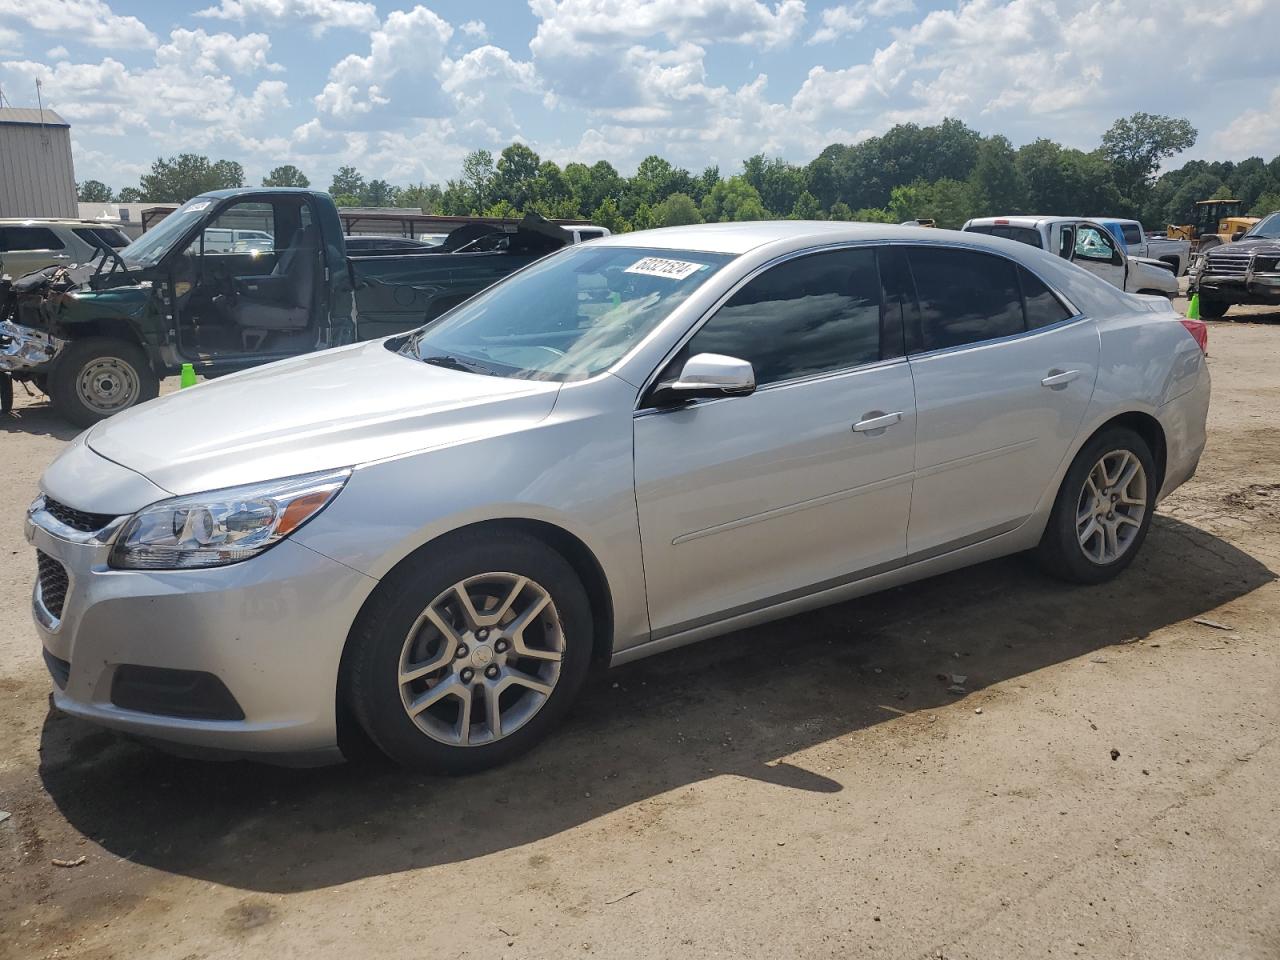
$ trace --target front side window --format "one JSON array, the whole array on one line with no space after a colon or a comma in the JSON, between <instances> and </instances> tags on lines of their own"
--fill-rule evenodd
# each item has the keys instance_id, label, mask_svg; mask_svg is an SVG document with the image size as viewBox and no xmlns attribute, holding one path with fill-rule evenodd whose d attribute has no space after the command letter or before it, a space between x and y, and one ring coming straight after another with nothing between
<instances>
[{"instance_id":1,"label":"front side window","mask_svg":"<svg viewBox=\"0 0 1280 960\"><path fill-rule=\"evenodd\" d=\"M1021 293L1015 266L1011 261L980 252L939 247L916 247L909 250L909 263L914 279L919 307L919 329L913 337L913 352L928 352L1017 334L1025 330Z\"/></svg>"},{"instance_id":2,"label":"front side window","mask_svg":"<svg viewBox=\"0 0 1280 960\"><path fill-rule=\"evenodd\" d=\"M1076 230L1074 250L1074 258L1099 263L1113 263L1116 255L1116 249L1113 241L1107 232L1098 227L1082 224Z\"/></svg>"},{"instance_id":3,"label":"front side window","mask_svg":"<svg viewBox=\"0 0 1280 960\"><path fill-rule=\"evenodd\" d=\"M191 243L187 252L191 255L206 255L270 251L273 247L276 230L276 212L273 203L257 201L248 201L233 204L221 212Z\"/></svg>"},{"instance_id":4,"label":"front side window","mask_svg":"<svg viewBox=\"0 0 1280 960\"><path fill-rule=\"evenodd\" d=\"M400 350L425 362L482 374L534 380L565 381L583 379L604 371L622 357L731 259L732 255L680 250L662 250L575 244L549 256L479 294L411 337Z\"/></svg>"},{"instance_id":5,"label":"front side window","mask_svg":"<svg viewBox=\"0 0 1280 960\"><path fill-rule=\"evenodd\" d=\"M64 249L64 244L51 229L41 227L14 226L0 229L0 251L9 252L59 250Z\"/></svg>"},{"instance_id":6,"label":"front side window","mask_svg":"<svg viewBox=\"0 0 1280 960\"><path fill-rule=\"evenodd\" d=\"M758 386L843 369L880 360L881 286L874 249L841 249L800 257L771 268L746 284L694 335L682 354L715 353L751 362Z\"/></svg>"}]
</instances>

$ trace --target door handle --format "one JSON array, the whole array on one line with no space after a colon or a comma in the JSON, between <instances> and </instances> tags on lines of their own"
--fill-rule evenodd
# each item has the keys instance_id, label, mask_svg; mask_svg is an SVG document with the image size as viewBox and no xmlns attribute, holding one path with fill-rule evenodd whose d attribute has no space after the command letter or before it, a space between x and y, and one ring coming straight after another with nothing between
<instances>
[{"instance_id":1,"label":"door handle","mask_svg":"<svg viewBox=\"0 0 1280 960\"><path fill-rule=\"evenodd\" d=\"M1079 377L1081 371L1075 370L1062 371L1060 370L1051 370L1049 374L1041 380L1042 386L1052 389L1065 386Z\"/></svg>"},{"instance_id":2,"label":"door handle","mask_svg":"<svg viewBox=\"0 0 1280 960\"><path fill-rule=\"evenodd\" d=\"M864 418L853 424L852 429L855 432L870 433L882 430L901 421L903 416L903 412L897 412L885 414L879 411L872 411L864 415Z\"/></svg>"}]
</instances>

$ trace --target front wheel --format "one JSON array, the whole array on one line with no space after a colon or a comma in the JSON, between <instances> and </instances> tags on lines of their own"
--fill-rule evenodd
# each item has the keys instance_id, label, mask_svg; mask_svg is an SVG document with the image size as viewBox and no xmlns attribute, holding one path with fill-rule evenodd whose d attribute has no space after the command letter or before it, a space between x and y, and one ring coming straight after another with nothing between
<instances>
[{"instance_id":1,"label":"front wheel","mask_svg":"<svg viewBox=\"0 0 1280 960\"><path fill-rule=\"evenodd\" d=\"M1097 584L1114 578L1132 562L1148 532L1158 491L1156 470L1149 446L1135 431L1116 426L1102 432L1087 443L1074 460L1065 477L1037 552L1040 563L1048 572L1060 578L1078 583Z\"/></svg>"},{"instance_id":2,"label":"front wheel","mask_svg":"<svg viewBox=\"0 0 1280 960\"><path fill-rule=\"evenodd\" d=\"M426 771L464 774L522 756L544 737L567 710L586 677L592 649L593 622L586 592L568 561L543 542L518 532L497 531L450 537L403 564L380 585L353 628L345 672L345 693L359 724L380 749L403 766Z\"/></svg>"},{"instance_id":3,"label":"front wheel","mask_svg":"<svg viewBox=\"0 0 1280 960\"><path fill-rule=\"evenodd\" d=\"M1205 319L1211 319L1215 320L1223 318L1226 314L1231 305L1225 301L1208 299L1202 297L1199 304L1200 316Z\"/></svg>"},{"instance_id":4,"label":"front wheel","mask_svg":"<svg viewBox=\"0 0 1280 960\"><path fill-rule=\"evenodd\" d=\"M70 342L59 355L49 379L48 389L55 411L78 426L86 427L159 395L159 379L140 346L123 340L95 337Z\"/></svg>"}]
</instances>

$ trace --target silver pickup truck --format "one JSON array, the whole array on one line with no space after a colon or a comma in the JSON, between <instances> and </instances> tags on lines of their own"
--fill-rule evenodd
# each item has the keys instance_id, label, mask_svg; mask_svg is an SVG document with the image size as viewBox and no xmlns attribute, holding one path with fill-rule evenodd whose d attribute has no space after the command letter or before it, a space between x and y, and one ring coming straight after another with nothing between
<instances>
[{"instance_id":1,"label":"silver pickup truck","mask_svg":"<svg viewBox=\"0 0 1280 960\"><path fill-rule=\"evenodd\" d=\"M1069 260L1126 292L1161 295L1171 298L1178 295L1178 280L1167 264L1129 255L1113 234L1098 222L1081 218L1063 217L1010 216L971 219L962 230L1011 239L1041 248Z\"/></svg>"}]
</instances>

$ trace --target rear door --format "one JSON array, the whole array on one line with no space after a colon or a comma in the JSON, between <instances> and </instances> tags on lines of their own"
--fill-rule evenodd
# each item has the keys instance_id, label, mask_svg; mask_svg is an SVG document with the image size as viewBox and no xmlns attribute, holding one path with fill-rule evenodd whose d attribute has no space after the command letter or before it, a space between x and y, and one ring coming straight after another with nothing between
<instances>
[{"instance_id":1,"label":"rear door","mask_svg":"<svg viewBox=\"0 0 1280 960\"><path fill-rule=\"evenodd\" d=\"M70 265L74 258L55 231L46 226L32 225L0 226L0 271L16 279L24 274L55 265Z\"/></svg>"},{"instance_id":2,"label":"rear door","mask_svg":"<svg viewBox=\"0 0 1280 960\"><path fill-rule=\"evenodd\" d=\"M902 355L899 304L884 305L875 248L861 247L815 253L783 261L746 282L696 333L658 378L672 379L689 356L711 352L751 361L759 387L750 396L728 397L663 408L642 405L634 420L636 488L651 622L657 639L849 580L858 572L902 561L910 501L914 435L914 402L910 371Z\"/></svg>"},{"instance_id":3,"label":"rear door","mask_svg":"<svg viewBox=\"0 0 1280 960\"><path fill-rule=\"evenodd\" d=\"M1005 258L990 253L939 246L919 246L906 249L918 301L908 313L907 340L917 399L916 469L907 547L911 557L934 555L994 536L1019 525L1031 515L1075 437L1093 391L1099 354L1098 334L1092 320L1077 316L1031 272Z\"/></svg>"}]
</instances>

